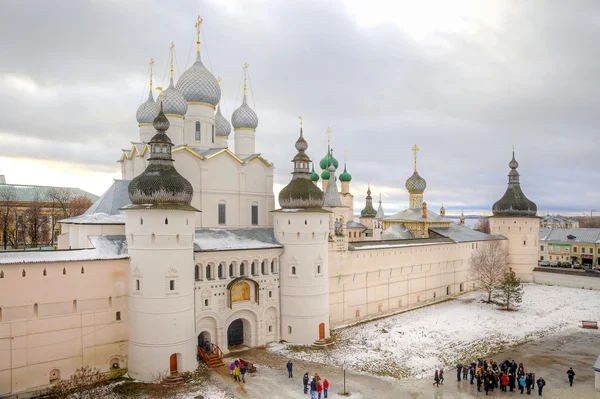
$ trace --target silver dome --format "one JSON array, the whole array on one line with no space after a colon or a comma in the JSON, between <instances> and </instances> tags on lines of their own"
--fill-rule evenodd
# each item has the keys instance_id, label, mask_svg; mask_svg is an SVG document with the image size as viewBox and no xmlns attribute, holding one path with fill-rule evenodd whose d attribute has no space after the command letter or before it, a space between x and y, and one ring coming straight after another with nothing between
<instances>
[{"instance_id":1,"label":"silver dome","mask_svg":"<svg viewBox=\"0 0 600 399\"><path fill-rule=\"evenodd\" d=\"M193 102L201 102L210 104L215 106L219 103L221 96L221 90L217 80L211 72L205 67L201 61L199 51L195 63L181 75L176 86L188 103Z\"/></svg>"},{"instance_id":2,"label":"silver dome","mask_svg":"<svg viewBox=\"0 0 600 399\"><path fill-rule=\"evenodd\" d=\"M234 129L256 129L258 125L258 118L255 112L249 107L247 103L246 96L244 96L243 102L241 106L236 109L233 113L231 118Z\"/></svg>"},{"instance_id":3,"label":"silver dome","mask_svg":"<svg viewBox=\"0 0 600 399\"><path fill-rule=\"evenodd\" d=\"M405 184L406 189L410 193L422 193L425 191L426 187L426 181L419 175L417 171L414 171L413 175L409 178L407 180Z\"/></svg>"},{"instance_id":4,"label":"silver dome","mask_svg":"<svg viewBox=\"0 0 600 399\"><path fill-rule=\"evenodd\" d=\"M228 137L230 135L231 131L231 125L223 115L221 114L220 105L217 107L217 111L215 115L215 123L216 135L219 136L224 136Z\"/></svg>"},{"instance_id":5,"label":"silver dome","mask_svg":"<svg viewBox=\"0 0 600 399\"><path fill-rule=\"evenodd\" d=\"M150 92L147 101L141 104L138 109L136 115L137 122L140 124L151 124L158 115L160 111L160 106L154 101L151 90Z\"/></svg>"},{"instance_id":6,"label":"silver dome","mask_svg":"<svg viewBox=\"0 0 600 399\"><path fill-rule=\"evenodd\" d=\"M185 116L187 111L188 105L184 97L179 90L176 89L173 83L173 79L171 78L169 87L165 90L162 93L158 98L158 103L162 98L163 106L163 112L168 116L170 115Z\"/></svg>"}]
</instances>

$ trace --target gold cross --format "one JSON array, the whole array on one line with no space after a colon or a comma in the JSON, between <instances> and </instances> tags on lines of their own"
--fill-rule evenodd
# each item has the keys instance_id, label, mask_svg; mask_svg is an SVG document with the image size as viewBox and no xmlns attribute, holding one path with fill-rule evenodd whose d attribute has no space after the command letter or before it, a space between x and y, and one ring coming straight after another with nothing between
<instances>
[{"instance_id":1,"label":"gold cross","mask_svg":"<svg viewBox=\"0 0 600 399\"><path fill-rule=\"evenodd\" d=\"M175 43L171 42L170 49L170 76L171 80L173 77L173 73L174 69L173 65L174 53L174 44Z\"/></svg>"},{"instance_id":2,"label":"gold cross","mask_svg":"<svg viewBox=\"0 0 600 399\"><path fill-rule=\"evenodd\" d=\"M414 155L414 171L416 171L417 157L417 152L419 151L419 147L415 144L411 149Z\"/></svg>"},{"instance_id":3,"label":"gold cross","mask_svg":"<svg viewBox=\"0 0 600 399\"><path fill-rule=\"evenodd\" d=\"M347 157L347 150L344 150L344 163L346 163Z\"/></svg>"},{"instance_id":4,"label":"gold cross","mask_svg":"<svg viewBox=\"0 0 600 399\"><path fill-rule=\"evenodd\" d=\"M200 49L200 43L201 25L203 21L203 20L198 14L197 20L197 24L196 22L195 26L197 29L197 50L199 53Z\"/></svg>"},{"instance_id":5,"label":"gold cross","mask_svg":"<svg viewBox=\"0 0 600 399\"><path fill-rule=\"evenodd\" d=\"M328 144L330 144L330 140L332 131L331 128L328 127L326 131L326 133L328 137Z\"/></svg>"},{"instance_id":6,"label":"gold cross","mask_svg":"<svg viewBox=\"0 0 600 399\"><path fill-rule=\"evenodd\" d=\"M249 65L246 63L245 62L243 66L244 74L244 95L245 97L247 93L246 78L246 72Z\"/></svg>"},{"instance_id":7,"label":"gold cross","mask_svg":"<svg viewBox=\"0 0 600 399\"><path fill-rule=\"evenodd\" d=\"M298 118L300 122L300 126L301 128L303 127L303 123L302 116L298 116Z\"/></svg>"},{"instance_id":8,"label":"gold cross","mask_svg":"<svg viewBox=\"0 0 600 399\"><path fill-rule=\"evenodd\" d=\"M152 68L154 63L154 59L152 57L149 63L150 69L150 91L152 91L152 86L153 84L152 79L153 75L152 74L153 72Z\"/></svg>"}]
</instances>

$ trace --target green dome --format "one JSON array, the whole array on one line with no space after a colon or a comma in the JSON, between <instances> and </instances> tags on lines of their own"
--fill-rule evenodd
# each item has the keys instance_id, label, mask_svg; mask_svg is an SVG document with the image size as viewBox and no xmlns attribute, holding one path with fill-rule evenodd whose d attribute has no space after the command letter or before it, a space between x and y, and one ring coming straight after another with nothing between
<instances>
[{"instance_id":1,"label":"green dome","mask_svg":"<svg viewBox=\"0 0 600 399\"><path fill-rule=\"evenodd\" d=\"M315 172L314 168L314 164L313 162L310 177L311 181L316 182L318 182L319 178L319 175Z\"/></svg>"},{"instance_id":2,"label":"green dome","mask_svg":"<svg viewBox=\"0 0 600 399\"><path fill-rule=\"evenodd\" d=\"M330 176L330 172L326 169L324 170L323 170L321 174L321 178L324 180L329 180Z\"/></svg>"},{"instance_id":3,"label":"green dome","mask_svg":"<svg viewBox=\"0 0 600 399\"><path fill-rule=\"evenodd\" d=\"M339 179L340 181L345 182L349 182L352 180L352 176L348 173L346 169L346 165L344 163L344 170L342 174L340 174Z\"/></svg>"},{"instance_id":4,"label":"green dome","mask_svg":"<svg viewBox=\"0 0 600 399\"><path fill-rule=\"evenodd\" d=\"M328 151L325 157L321 160L319 164L322 170L327 170L329 165L332 163L337 170L339 164L338 162L333 156L329 147L328 146Z\"/></svg>"}]
</instances>

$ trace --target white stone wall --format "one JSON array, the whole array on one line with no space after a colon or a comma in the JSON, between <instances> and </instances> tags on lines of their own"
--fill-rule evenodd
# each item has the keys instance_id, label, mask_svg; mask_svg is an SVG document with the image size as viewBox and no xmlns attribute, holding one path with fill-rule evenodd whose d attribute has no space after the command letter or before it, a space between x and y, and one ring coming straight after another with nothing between
<instances>
[{"instance_id":1,"label":"white stone wall","mask_svg":"<svg viewBox=\"0 0 600 399\"><path fill-rule=\"evenodd\" d=\"M533 282L540 284L545 284L569 287L585 289L600 290L600 277L583 272L575 274L566 274L538 271L533 271Z\"/></svg>"},{"instance_id":2,"label":"white stone wall","mask_svg":"<svg viewBox=\"0 0 600 399\"><path fill-rule=\"evenodd\" d=\"M255 131L247 129L234 129L235 150L235 154L242 159L247 157L255 153Z\"/></svg>"},{"instance_id":3,"label":"white stone wall","mask_svg":"<svg viewBox=\"0 0 600 399\"><path fill-rule=\"evenodd\" d=\"M196 104L188 103L188 109L185 116L183 142L174 141L172 136L171 138L175 146L185 144L194 148L214 148L215 144L212 138L212 133L214 128L215 120L214 116L215 108L207 104ZM196 123L198 120L201 124L200 141L196 140Z\"/></svg>"},{"instance_id":4,"label":"white stone wall","mask_svg":"<svg viewBox=\"0 0 600 399\"><path fill-rule=\"evenodd\" d=\"M276 239L284 245L284 251L281 257L280 283L281 289L280 301L281 311L281 338L289 342L310 344L320 339L320 329L324 330L324 338L329 338L329 289L328 285L329 267L328 241L329 229L329 213L313 212L282 212L274 213L274 227Z\"/></svg>"},{"instance_id":5,"label":"white stone wall","mask_svg":"<svg viewBox=\"0 0 600 399\"><path fill-rule=\"evenodd\" d=\"M127 294L127 260L36 263L0 265L0 269L4 277L0 279L0 395L49 386L51 370L58 370L62 379L68 379L77 368L87 365L98 368L105 373L115 361L122 367L127 367L127 324L128 317Z\"/></svg>"},{"instance_id":6,"label":"white stone wall","mask_svg":"<svg viewBox=\"0 0 600 399\"><path fill-rule=\"evenodd\" d=\"M125 235L125 224L118 225L82 224L62 224L62 233L58 238L58 249L73 249L94 248L89 238L90 236Z\"/></svg>"},{"instance_id":7,"label":"white stone wall","mask_svg":"<svg viewBox=\"0 0 600 399\"><path fill-rule=\"evenodd\" d=\"M170 370L170 356L175 355L177 359L177 372L192 371L197 367L194 319L194 270L193 255L194 211L166 210L126 210L126 231L130 266L128 271L129 287L129 365L128 374L133 378L150 382L160 374L168 374Z\"/></svg>"},{"instance_id":8,"label":"white stone wall","mask_svg":"<svg viewBox=\"0 0 600 399\"><path fill-rule=\"evenodd\" d=\"M170 121L170 126L166 133L174 144L176 145L184 143L184 118L176 115L167 115L167 119ZM156 134L156 130L154 130L154 134Z\"/></svg>"},{"instance_id":9,"label":"white stone wall","mask_svg":"<svg viewBox=\"0 0 600 399\"><path fill-rule=\"evenodd\" d=\"M195 254L195 323L196 337L201 336L219 346L224 353L228 353L228 341L227 336L228 328L234 320L242 319L244 323L244 344L248 346L259 346L280 339L279 324L279 285L279 256L283 250L279 248L264 249L237 251L199 252ZM258 297L254 288L250 291L252 295L249 301L230 302L230 292L227 286L239 277L249 282L253 281L258 284ZM221 277L219 277L219 265L221 269ZM254 274L252 266L254 262Z\"/></svg>"},{"instance_id":10,"label":"white stone wall","mask_svg":"<svg viewBox=\"0 0 600 399\"><path fill-rule=\"evenodd\" d=\"M533 269L537 267L539 228L540 219L536 217L489 217L490 223L491 234L496 235L501 235L508 238L509 267L513 268L517 276L524 282L533 282Z\"/></svg>"},{"instance_id":11,"label":"white stone wall","mask_svg":"<svg viewBox=\"0 0 600 399\"><path fill-rule=\"evenodd\" d=\"M484 242L468 242L456 244L437 244L381 249L370 249L329 253L329 302L331 326L337 326L375 317L446 298L450 295L474 289L477 285L469 272L471 254Z\"/></svg>"}]
</instances>

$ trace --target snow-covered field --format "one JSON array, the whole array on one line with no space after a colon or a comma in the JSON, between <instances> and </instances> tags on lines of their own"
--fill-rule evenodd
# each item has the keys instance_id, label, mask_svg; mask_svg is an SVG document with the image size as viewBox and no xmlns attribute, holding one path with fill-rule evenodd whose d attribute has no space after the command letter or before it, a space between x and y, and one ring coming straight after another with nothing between
<instances>
[{"instance_id":1,"label":"snow-covered field","mask_svg":"<svg viewBox=\"0 0 600 399\"><path fill-rule=\"evenodd\" d=\"M561 331L580 328L581 320L600 320L600 292L562 287L531 284L525 284L523 299L520 310L511 312L501 311L495 306L479 302L486 296L484 292L475 292L461 296L455 300L351 327L336 330L338 342L329 349L298 348L277 344L270 346L270 350L278 352L285 356L334 365L344 364L353 369L397 377L420 377L437 367L453 365L458 361L468 361L494 353L515 345Z\"/></svg>"}]
</instances>

